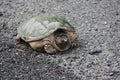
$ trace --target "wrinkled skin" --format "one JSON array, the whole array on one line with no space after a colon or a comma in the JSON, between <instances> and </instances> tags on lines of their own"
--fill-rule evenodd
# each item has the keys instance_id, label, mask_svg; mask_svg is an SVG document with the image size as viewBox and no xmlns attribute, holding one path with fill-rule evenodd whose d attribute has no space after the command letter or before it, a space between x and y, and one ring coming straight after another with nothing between
<instances>
[{"instance_id":1,"label":"wrinkled skin","mask_svg":"<svg viewBox=\"0 0 120 80\"><path fill-rule=\"evenodd\" d=\"M33 49L37 51L45 52L53 54L51 53L55 53L59 51L64 51L69 49L70 48L76 47L79 46L79 42L77 37L75 33L75 32L68 31L59 29L59 30L56 31L43 39L35 41L29 42L28 42ZM17 37L18 40L20 37Z\"/></svg>"}]
</instances>

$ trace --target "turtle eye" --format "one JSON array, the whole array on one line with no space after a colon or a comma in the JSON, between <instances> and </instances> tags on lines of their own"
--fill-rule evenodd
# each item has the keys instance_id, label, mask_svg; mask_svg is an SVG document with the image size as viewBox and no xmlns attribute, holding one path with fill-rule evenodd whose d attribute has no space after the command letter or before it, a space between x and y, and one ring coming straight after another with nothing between
<instances>
[{"instance_id":1,"label":"turtle eye","mask_svg":"<svg viewBox=\"0 0 120 80\"><path fill-rule=\"evenodd\" d=\"M56 38L56 43L60 44L61 42L62 44L62 39L59 37Z\"/></svg>"}]
</instances>

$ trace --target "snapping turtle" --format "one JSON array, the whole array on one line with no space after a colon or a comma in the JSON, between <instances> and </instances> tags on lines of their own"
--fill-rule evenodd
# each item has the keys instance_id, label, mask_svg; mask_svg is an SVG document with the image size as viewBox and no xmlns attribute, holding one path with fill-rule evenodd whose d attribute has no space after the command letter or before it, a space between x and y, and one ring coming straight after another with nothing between
<instances>
[{"instance_id":1,"label":"snapping turtle","mask_svg":"<svg viewBox=\"0 0 120 80\"><path fill-rule=\"evenodd\" d=\"M74 27L73 28L71 24L70 24L63 18L56 16L42 15L44 16L38 16L34 17L27 21L22 24L18 29L18 34L16 38L17 40L21 39L25 41L26 42L28 42L31 47L35 50L43 52L51 53L55 53L59 51L64 51L70 48L75 47L79 45L79 41L76 35Z\"/></svg>"}]
</instances>

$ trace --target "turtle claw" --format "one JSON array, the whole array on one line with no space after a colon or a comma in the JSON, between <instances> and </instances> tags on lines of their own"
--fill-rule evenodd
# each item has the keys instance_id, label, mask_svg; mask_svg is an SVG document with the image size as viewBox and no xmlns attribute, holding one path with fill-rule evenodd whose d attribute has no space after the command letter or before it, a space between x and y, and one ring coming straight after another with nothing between
<instances>
[{"instance_id":1,"label":"turtle claw","mask_svg":"<svg viewBox=\"0 0 120 80\"><path fill-rule=\"evenodd\" d=\"M80 44L78 39L77 38L72 42L71 47L72 48L79 47Z\"/></svg>"}]
</instances>

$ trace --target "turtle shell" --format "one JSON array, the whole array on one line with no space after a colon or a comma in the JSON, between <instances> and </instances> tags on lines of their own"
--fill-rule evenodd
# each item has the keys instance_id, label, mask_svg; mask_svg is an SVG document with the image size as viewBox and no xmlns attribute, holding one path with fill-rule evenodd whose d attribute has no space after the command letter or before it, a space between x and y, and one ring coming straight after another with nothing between
<instances>
[{"instance_id":1,"label":"turtle shell","mask_svg":"<svg viewBox=\"0 0 120 80\"><path fill-rule=\"evenodd\" d=\"M42 39L47 36L51 34L57 30L58 29L63 29L71 31L75 31L73 26L68 23L65 19L57 16L50 16L46 15L48 16L44 15L45 16L41 15L43 16L38 16L34 17L27 21L22 24L18 29L18 35L24 40L28 42L29 41L33 41Z\"/></svg>"}]
</instances>

